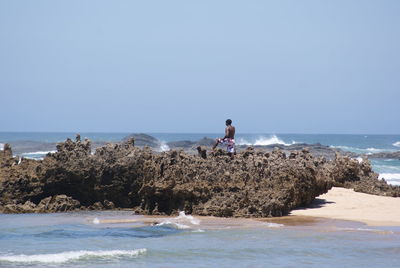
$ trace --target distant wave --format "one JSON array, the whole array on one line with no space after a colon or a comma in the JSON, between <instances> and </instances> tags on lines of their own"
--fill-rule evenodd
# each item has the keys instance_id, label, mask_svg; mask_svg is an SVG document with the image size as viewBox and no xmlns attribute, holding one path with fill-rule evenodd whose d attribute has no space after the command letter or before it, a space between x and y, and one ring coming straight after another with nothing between
<instances>
[{"instance_id":1,"label":"distant wave","mask_svg":"<svg viewBox=\"0 0 400 268\"><path fill-rule=\"evenodd\" d=\"M348 146L341 145L337 146L331 145L330 148L340 149L344 151L348 151L357 153L370 154L382 152L390 152L394 150L389 149L372 148L360 148Z\"/></svg>"},{"instance_id":2,"label":"distant wave","mask_svg":"<svg viewBox=\"0 0 400 268\"><path fill-rule=\"evenodd\" d=\"M393 143L393 146L400 147L400 141L396 141L398 142Z\"/></svg>"},{"instance_id":3,"label":"distant wave","mask_svg":"<svg viewBox=\"0 0 400 268\"><path fill-rule=\"evenodd\" d=\"M400 185L400 173L380 173L379 175L379 179L380 179L384 178L387 183L393 185Z\"/></svg>"},{"instance_id":4,"label":"distant wave","mask_svg":"<svg viewBox=\"0 0 400 268\"><path fill-rule=\"evenodd\" d=\"M37 262L42 263L62 263L77 260L91 258L113 258L123 256L132 257L136 257L147 252L146 248L141 249L131 250L119 250L97 251L83 251L85 250L77 251L70 251L51 254L21 255L14 255L0 256L0 261L16 262L25 263Z\"/></svg>"},{"instance_id":5,"label":"distant wave","mask_svg":"<svg viewBox=\"0 0 400 268\"><path fill-rule=\"evenodd\" d=\"M52 151L42 151L32 152L22 153L22 155L46 155L48 153L53 153L58 152L54 150Z\"/></svg>"},{"instance_id":6,"label":"distant wave","mask_svg":"<svg viewBox=\"0 0 400 268\"><path fill-rule=\"evenodd\" d=\"M240 145L248 145L263 146L277 144L288 146L297 143L294 141L291 142L293 143L286 143L275 135L273 135L269 137L261 137L257 138L254 142L250 142L242 138L239 139L237 144Z\"/></svg>"},{"instance_id":7,"label":"distant wave","mask_svg":"<svg viewBox=\"0 0 400 268\"><path fill-rule=\"evenodd\" d=\"M58 151L38 151L36 152L32 152L22 153L21 156L30 159L41 160L49 153L54 153Z\"/></svg>"}]
</instances>

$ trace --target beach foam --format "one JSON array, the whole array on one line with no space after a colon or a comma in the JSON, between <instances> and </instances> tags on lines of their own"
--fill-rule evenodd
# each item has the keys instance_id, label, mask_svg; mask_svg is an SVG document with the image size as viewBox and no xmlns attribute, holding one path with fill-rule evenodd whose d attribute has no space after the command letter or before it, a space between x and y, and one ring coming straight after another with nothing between
<instances>
[{"instance_id":1,"label":"beach foam","mask_svg":"<svg viewBox=\"0 0 400 268\"><path fill-rule=\"evenodd\" d=\"M4 150L4 144L2 143L0 143L0 150Z\"/></svg>"},{"instance_id":2,"label":"beach foam","mask_svg":"<svg viewBox=\"0 0 400 268\"><path fill-rule=\"evenodd\" d=\"M51 254L22 255L12 255L0 256L0 261L16 262L25 263L37 262L42 263L62 263L77 260L89 258L112 258L124 256L129 257L136 257L142 254L146 253L147 249L143 248L142 249L130 250L119 250L97 251L87 251L83 250L79 251L70 251Z\"/></svg>"},{"instance_id":3,"label":"beach foam","mask_svg":"<svg viewBox=\"0 0 400 268\"><path fill-rule=\"evenodd\" d=\"M183 220L181 219L189 221L191 224L195 225L199 225L200 223L200 221L199 220L194 218L194 217L190 215L186 215L184 211L180 211L179 214L179 216L174 219L179 220Z\"/></svg>"},{"instance_id":4,"label":"beach foam","mask_svg":"<svg viewBox=\"0 0 400 268\"><path fill-rule=\"evenodd\" d=\"M277 228L284 227L284 224L275 223L267 222L263 224L270 228Z\"/></svg>"},{"instance_id":5,"label":"beach foam","mask_svg":"<svg viewBox=\"0 0 400 268\"><path fill-rule=\"evenodd\" d=\"M188 225L182 224L176 222L168 221L170 220L166 220L161 222L157 224L156 225L156 226L171 225L177 228L178 229L189 229L190 227Z\"/></svg>"},{"instance_id":6,"label":"beach foam","mask_svg":"<svg viewBox=\"0 0 400 268\"><path fill-rule=\"evenodd\" d=\"M188 229L191 227L188 225L198 225L200 224L200 220L197 219L190 215L186 215L184 211L180 211L178 216L174 218L170 219L163 220L163 221L157 224L156 225L156 226L171 225L177 228L178 229Z\"/></svg>"},{"instance_id":7,"label":"beach foam","mask_svg":"<svg viewBox=\"0 0 400 268\"><path fill-rule=\"evenodd\" d=\"M340 231L360 232L370 232L382 234L392 234L395 232L388 230L375 229L367 228L360 228L362 227L355 228L348 227L344 228L336 228Z\"/></svg>"},{"instance_id":8,"label":"beach foam","mask_svg":"<svg viewBox=\"0 0 400 268\"><path fill-rule=\"evenodd\" d=\"M398 142L393 143L393 146L400 147L400 141L396 141Z\"/></svg>"}]
</instances>

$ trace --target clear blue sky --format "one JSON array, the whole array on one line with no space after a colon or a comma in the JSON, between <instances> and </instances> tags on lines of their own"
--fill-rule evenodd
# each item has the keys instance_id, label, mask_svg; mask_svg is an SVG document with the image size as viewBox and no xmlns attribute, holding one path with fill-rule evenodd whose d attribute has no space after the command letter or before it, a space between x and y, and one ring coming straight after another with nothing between
<instances>
[{"instance_id":1,"label":"clear blue sky","mask_svg":"<svg viewBox=\"0 0 400 268\"><path fill-rule=\"evenodd\" d=\"M400 133L400 1L337 0L333 1L186 1L102 1L98 0L74 1L28 1L0 0L0 131L92 131L115 132L221 132L226 118L231 118L240 133Z\"/></svg>"}]
</instances>

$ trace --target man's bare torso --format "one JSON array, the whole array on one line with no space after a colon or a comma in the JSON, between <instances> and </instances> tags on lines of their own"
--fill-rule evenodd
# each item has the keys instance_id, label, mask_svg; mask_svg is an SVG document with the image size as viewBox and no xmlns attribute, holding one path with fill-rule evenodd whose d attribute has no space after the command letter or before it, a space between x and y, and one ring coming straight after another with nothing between
<instances>
[{"instance_id":1,"label":"man's bare torso","mask_svg":"<svg viewBox=\"0 0 400 268\"><path fill-rule=\"evenodd\" d=\"M226 127L225 132L225 138L227 138L234 139L235 133L235 127L231 125L230 125Z\"/></svg>"}]
</instances>

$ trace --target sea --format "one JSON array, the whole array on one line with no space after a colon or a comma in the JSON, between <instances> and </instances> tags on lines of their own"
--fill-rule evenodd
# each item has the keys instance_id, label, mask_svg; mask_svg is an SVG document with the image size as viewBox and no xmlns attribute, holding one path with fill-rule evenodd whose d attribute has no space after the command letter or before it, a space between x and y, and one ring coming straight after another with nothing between
<instances>
[{"instance_id":1,"label":"sea","mask_svg":"<svg viewBox=\"0 0 400 268\"><path fill-rule=\"evenodd\" d=\"M186 215L184 211L170 217L153 219L127 211L94 211L40 214L0 214L0 267L210 267L400 267L400 226L369 226L356 222L311 218L299 220L275 221L268 219L262 221L247 219L219 219ZM236 143L254 145L309 143L319 143L352 152L369 154L377 152L391 152L400 150L400 135L374 135L260 134L237 134ZM0 132L0 150L4 143L10 142L15 143L27 141L48 142L60 142L75 137L75 133L58 133ZM390 183L396 185L400 185L400 161L395 159L372 160L373 169ZM169 150L164 144L170 141L187 140L198 140L204 137L217 138L220 133L146 133L160 140L164 150ZM131 133L80 133L82 138L86 137L94 141L119 141ZM25 158L42 159L48 151L28 152L21 153Z\"/></svg>"}]
</instances>

